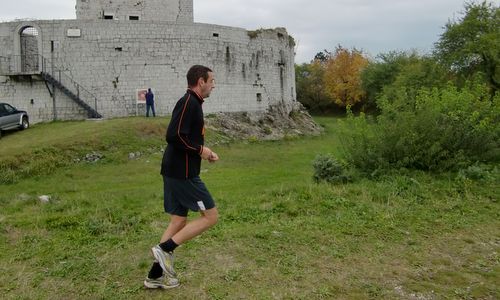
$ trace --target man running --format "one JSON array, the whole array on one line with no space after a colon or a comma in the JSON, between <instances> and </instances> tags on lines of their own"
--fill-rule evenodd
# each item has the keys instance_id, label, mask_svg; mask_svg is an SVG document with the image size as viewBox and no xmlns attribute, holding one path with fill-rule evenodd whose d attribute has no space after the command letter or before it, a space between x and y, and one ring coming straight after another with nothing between
<instances>
[{"instance_id":1,"label":"man running","mask_svg":"<svg viewBox=\"0 0 500 300\"><path fill-rule=\"evenodd\" d=\"M151 250L155 260L144 283L146 288L172 288L178 286L179 282L174 269L174 260L173 253L176 247L197 236L216 224L218 219L218 212L213 199L199 176L202 159L215 163L219 158L217 154L204 145L204 123L202 105L204 101L215 87L215 81L213 71L206 66L196 65L190 68L187 74L188 89L184 96L178 101L172 113L172 117L167 130L166 139L168 144L162 160L161 170L164 186L164 209L170 216L170 222L164 233L158 245L154 246ZM200 217L187 223L188 210L200 211Z\"/></svg>"}]
</instances>

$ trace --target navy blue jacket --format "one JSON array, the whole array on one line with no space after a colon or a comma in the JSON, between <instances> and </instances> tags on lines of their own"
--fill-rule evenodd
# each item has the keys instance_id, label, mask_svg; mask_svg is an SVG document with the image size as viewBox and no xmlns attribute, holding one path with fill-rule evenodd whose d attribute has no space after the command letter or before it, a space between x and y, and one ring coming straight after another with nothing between
<instances>
[{"instance_id":1,"label":"navy blue jacket","mask_svg":"<svg viewBox=\"0 0 500 300\"><path fill-rule=\"evenodd\" d=\"M149 105L155 104L154 103L154 94L151 92L147 92L145 96L146 100L146 104Z\"/></svg>"}]
</instances>

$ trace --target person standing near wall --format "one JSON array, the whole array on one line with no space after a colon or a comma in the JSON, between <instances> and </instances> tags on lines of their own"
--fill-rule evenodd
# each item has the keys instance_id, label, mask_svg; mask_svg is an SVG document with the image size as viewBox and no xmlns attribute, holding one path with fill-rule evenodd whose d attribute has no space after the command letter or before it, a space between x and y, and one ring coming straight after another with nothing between
<instances>
[{"instance_id":1,"label":"person standing near wall","mask_svg":"<svg viewBox=\"0 0 500 300\"><path fill-rule=\"evenodd\" d=\"M204 99L210 96L211 92L215 87L215 81L213 71L206 66L196 65L190 68L187 74L188 89L184 96L177 102L173 111L170 123L167 129L166 139L168 144L163 157L161 168L164 186L164 211L170 215L170 222L159 243L150 250L155 260L144 282L145 288L172 288L180 285L175 271L173 251L180 245L197 236L216 224L218 220L218 213L215 203L205 185L199 177L202 158L213 163L220 159L217 154L204 145L204 123L202 106ZM188 210L200 212L200 217L187 223Z\"/></svg>"},{"instance_id":2,"label":"person standing near wall","mask_svg":"<svg viewBox=\"0 0 500 300\"><path fill-rule=\"evenodd\" d=\"M149 113L150 107L154 118L155 116L155 112L154 99L154 95L151 90L151 88L148 88L148 90L145 96L146 98L146 108L147 112L146 113L146 117L149 117Z\"/></svg>"}]
</instances>

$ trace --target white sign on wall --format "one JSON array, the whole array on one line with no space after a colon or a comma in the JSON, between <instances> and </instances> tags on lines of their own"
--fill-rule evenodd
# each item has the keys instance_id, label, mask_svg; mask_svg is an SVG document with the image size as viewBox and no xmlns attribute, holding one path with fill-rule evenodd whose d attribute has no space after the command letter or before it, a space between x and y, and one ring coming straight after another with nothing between
<instances>
[{"instance_id":1,"label":"white sign on wall","mask_svg":"<svg viewBox=\"0 0 500 300\"><path fill-rule=\"evenodd\" d=\"M75 28L69 28L71 29L67 29L67 37L81 37L81 29Z\"/></svg>"}]
</instances>

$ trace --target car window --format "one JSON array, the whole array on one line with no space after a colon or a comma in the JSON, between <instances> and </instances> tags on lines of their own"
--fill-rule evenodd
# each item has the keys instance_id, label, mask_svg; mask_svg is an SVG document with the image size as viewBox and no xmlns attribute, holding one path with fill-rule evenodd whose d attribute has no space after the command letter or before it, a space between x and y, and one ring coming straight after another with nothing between
<instances>
[{"instance_id":1,"label":"car window","mask_svg":"<svg viewBox=\"0 0 500 300\"><path fill-rule=\"evenodd\" d=\"M4 115L6 112L5 107L4 109L4 104L0 104L0 115Z\"/></svg>"},{"instance_id":2,"label":"car window","mask_svg":"<svg viewBox=\"0 0 500 300\"><path fill-rule=\"evenodd\" d=\"M12 113L15 112L15 108L14 108L11 106L7 104L4 104L5 111L8 113Z\"/></svg>"}]
</instances>

